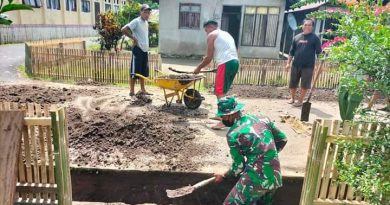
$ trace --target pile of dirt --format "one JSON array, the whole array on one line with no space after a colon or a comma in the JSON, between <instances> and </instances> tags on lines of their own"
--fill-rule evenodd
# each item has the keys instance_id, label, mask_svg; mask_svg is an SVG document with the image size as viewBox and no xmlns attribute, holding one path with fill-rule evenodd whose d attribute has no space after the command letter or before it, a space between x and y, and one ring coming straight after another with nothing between
<instances>
[{"instance_id":1,"label":"pile of dirt","mask_svg":"<svg viewBox=\"0 0 390 205\"><path fill-rule=\"evenodd\" d=\"M151 153L156 156L161 155L166 157L166 168L172 170L187 170L195 168L197 166L188 159L201 153L202 148L198 146L194 146L192 142L198 130L185 125L181 125L175 122L177 117L163 112L153 111L149 113L136 116L116 113L110 115L100 112L93 113L93 117L84 120L78 109L68 109L69 123L69 136L70 147L75 150L70 153L75 157L71 160L76 164L81 165L101 165L106 166L113 165L117 167L124 167L129 163L137 158L137 155L147 152ZM117 155L116 153L122 153Z\"/></svg>"},{"instance_id":2,"label":"pile of dirt","mask_svg":"<svg viewBox=\"0 0 390 205\"><path fill-rule=\"evenodd\" d=\"M114 95L104 88L94 89L88 89L78 88L72 89L60 87L30 86L29 85L0 86L0 101L18 102L22 103L31 102L42 104L61 104L66 106L70 149L70 160L72 165L99 167L105 167L126 168L130 166L137 168L161 167L161 170L173 170L184 171L193 170L202 165L191 161L191 158L206 153L208 149L195 143L195 134L200 131L189 126L188 121L185 117L176 115L165 111L159 107L150 105L151 98L144 96L138 96L135 101L149 104L147 106L134 108L132 99L118 95ZM156 159L150 160L151 156Z\"/></svg>"},{"instance_id":3,"label":"pile of dirt","mask_svg":"<svg viewBox=\"0 0 390 205\"><path fill-rule=\"evenodd\" d=\"M87 85L96 86L100 86L109 85L106 83L94 81L91 79L89 79L87 80L78 81L74 84L79 85Z\"/></svg>"},{"instance_id":4,"label":"pile of dirt","mask_svg":"<svg viewBox=\"0 0 390 205\"><path fill-rule=\"evenodd\" d=\"M131 100L131 105L138 106L144 106L148 104L152 103L152 98L149 96L144 94L143 92L139 91Z\"/></svg>"},{"instance_id":5,"label":"pile of dirt","mask_svg":"<svg viewBox=\"0 0 390 205\"><path fill-rule=\"evenodd\" d=\"M239 97L250 98L262 98L283 99L290 99L289 89L286 87L259 86L251 85L234 85L229 93L231 95L235 95ZM314 89L311 99L315 101L337 101L336 90L334 89ZM298 97L300 95L299 88L297 93Z\"/></svg>"},{"instance_id":6,"label":"pile of dirt","mask_svg":"<svg viewBox=\"0 0 390 205\"><path fill-rule=\"evenodd\" d=\"M1 86L0 93L0 101L16 102L23 103L53 104L60 104L65 102L74 100L77 96L81 95L90 96L98 96L102 95L100 91L94 90L80 89L76 90L65 88L41 87L33 85L27 86L13 85L11 86Z\"/></svg>"}]
</instances>

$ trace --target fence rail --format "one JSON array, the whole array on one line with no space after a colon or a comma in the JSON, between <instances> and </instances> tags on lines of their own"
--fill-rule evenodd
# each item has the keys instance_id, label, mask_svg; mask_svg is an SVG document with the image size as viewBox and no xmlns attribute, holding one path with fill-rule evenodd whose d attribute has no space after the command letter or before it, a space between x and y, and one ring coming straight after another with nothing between
<instances>
[{"instance_id":1,"label":"fence rail","mask_svg":"<svg viewBox=\"0 0 390 205\"><path fill-rule=\"evenodd\" d=\"M364 160L364 156L371 155L371 150L366 150L362 153L357 153L352 156L347 154L346 150L344 150L336 143L338 139L351 140L361 138L367 138L371 132L374 132L384 128L385 125L376 123L360 122L344 122L336 120L318 120L314 122L309 150L303 187L301 196L300 205L341 205L345 204L368 205L364 198L350 186L344 183L337 183L338 173L336 167L335 168L336 159L341 159L347 163L352 163L352 158Z\"/></svg>"},{"instance_id":2,"label":"fence rail","mask_svg":"<svg viewBox=\"0 0 390 205\"><path fill-rule=\"evenodd\" d=\"M14 204L52 204L71 205L72 202L68 147L68 136L66 130L67 128L64 108L58 108L53 105L42 105L31 103L25 104L10 102L0 102L0 111L15 110L20 110L25 111L24 122L22 128L22 139L20 143L16 191Z\"/></svg>"},{"instance_id":3,"label":"fence rail","mask_svg":"<svg viewBox=\"0 0 390 205\"><path fill-rule=\"evenodd\" d=\"M53 46L45 46L44 42L43 44L26 44L26 72L34 77L45 78L49 78L54 80L71 81L87 81L91 80L98 82L114 84L121 83L128 83L130 62L132 58L132 52L121 52L119 53L103 51L93 51L82 49L74 49L56 46L56 43L48 43ZM150 77L153 78L157 76L156 70L161 70L161 58L159 54L149 54L149 61Z\"/></svg>"},{"instance_id":4,"label":"fence rail","mask_svg":"<svg viewBox=\"0 0 390 205\"><path fill-rule=\"evenodd\" d=\"M32 41L52 39L56 39L78 37L87 37L96 36L97 32L93 29L92 25L46 25L26 24L14 25L6 26L0 25L0 44L13 43L21 43L27 41Z\"/></svg>"},{"instance_id":5,"label":"fence rail","mask_svg":"<svg viewBox=\"0 0 390 205\"><path fill-rule=\"evenodd\" d=\"M286 60L270 59L256 59L240 58L240 67L238 72L234 80L233 84L240 85L252 85L283 86L287 86L290 78L290 73L285 71ZM337 87L341 76L332 66L327 63L324 63L323 70L315 86L318 88L327 88L332 89ZM207 73L205 81L207 85L213 85L215 81L215 73ZM215 63L212 63L208 69L212 69L216 67ZM317 62L316 67L318 66L319 62Z\"/></svg>"}]
</instances>

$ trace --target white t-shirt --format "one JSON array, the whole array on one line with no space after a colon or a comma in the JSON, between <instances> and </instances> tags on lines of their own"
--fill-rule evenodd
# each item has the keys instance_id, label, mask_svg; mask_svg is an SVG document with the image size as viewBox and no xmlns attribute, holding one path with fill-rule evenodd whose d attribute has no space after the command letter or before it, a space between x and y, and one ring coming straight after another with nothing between
<instances>
[{"instance_id":1,"label":"white t-shirt","mask_svg":"<svg viewBox=\"0 0 390 205\"><path fill-rule=\"evenodd\" d=\"M124 27L128 27L132 32L133 36L137 39L139 47L145 52L148 52L149 48L148 27L148 21L144 20L140 17L138 17L134 19Z\"/></svg>"},{"instance_id":2,"label":"white t-shirt","mask_svg":"<svg viewBox=\"0 0 390 205\"><path fill-rule=\"evenodd\" d=\"M238 59L237 51L233 37L227 32L226 32L219 29L214 32L218 32L217 37L215 40L214 45L214 58L217 63L217 65L220 65L234 59Z\"/></svg>"}]
</instances>

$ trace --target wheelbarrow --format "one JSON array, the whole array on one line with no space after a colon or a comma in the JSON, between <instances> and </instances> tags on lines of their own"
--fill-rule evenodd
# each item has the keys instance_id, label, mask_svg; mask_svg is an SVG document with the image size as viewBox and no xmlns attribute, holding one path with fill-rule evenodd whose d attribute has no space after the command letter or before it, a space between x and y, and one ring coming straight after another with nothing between
<instances>
[{"instance_id":1,"label":"wheelbarrow","mask_svg":"<svg viewBox=\"0 0 390 205\"><path fill-rule=\"evenodd\" d=\"M199 91L201 84L201 80L205 77L200 75L171 75L165 74L160 71L157 71L163 74L153 79L151 79L137 73L136 76L146 80L159 87L163 89L165 101L167 106L171 106L173 100L176 96L177 98L176 102L181 104L183 101L187 108L192 109L197 109L205 98L200 95Z\"/></svg>"}]
</instances>

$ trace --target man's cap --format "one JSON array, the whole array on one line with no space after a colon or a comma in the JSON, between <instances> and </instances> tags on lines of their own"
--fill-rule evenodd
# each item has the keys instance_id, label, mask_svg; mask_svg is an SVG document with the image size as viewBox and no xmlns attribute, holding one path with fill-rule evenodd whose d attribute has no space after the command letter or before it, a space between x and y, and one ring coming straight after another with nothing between
<instances>
[{"instance_id":1,"label":"man's cap","mask_svg":"<svg viewBox=\"0 0 390 205\"><path fill-rule=\"evenodd\" d=\"M216 115L220 117L226 115L234 114L235 113L242 110L244 106L244 104L242 103L238 103L234 97L224 97L218 100L218 111Z\"/></svg>"},{"instance_id":2,"label":"man's cap","mask_svg":"<svg viewBox=\"0 0 390 205\"><path fill-rule=\"evenodd\" d=\"M203 27L205 27L209 25L213 25L218 26L218 22L216 20L212 19L209 20L208 19L205 23L204 21Z\"/></svg>"},{"instance_id":3,"label":"man's cap","mask_svg":"<svg viewBox=\"0 0 390 205\"><path fill-rule=\"evenodd\" d=\"M152 10L148 4L142 4L141 7L141 11L148 10Z\"/></svg>"}]
</instances>

